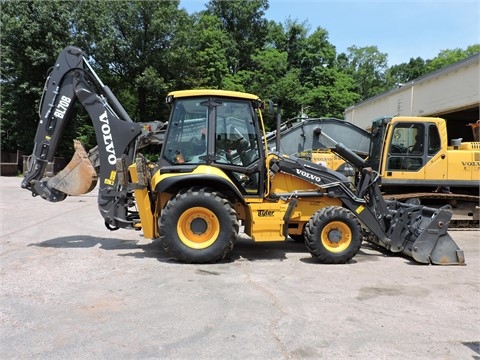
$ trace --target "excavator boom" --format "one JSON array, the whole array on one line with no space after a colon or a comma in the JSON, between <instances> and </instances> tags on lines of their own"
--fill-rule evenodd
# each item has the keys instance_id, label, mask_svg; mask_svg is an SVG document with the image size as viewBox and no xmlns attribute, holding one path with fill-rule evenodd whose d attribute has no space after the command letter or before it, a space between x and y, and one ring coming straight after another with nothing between
<instances>
[{"instance_id":1,"label":"excavator boom","mask_svg":"<svg viewBox=\"0 0 480 360\"><path fill-rule=\"evenodd\" d=\"M283 154L294 155L303 151L307 151L330 148L331 144L329 144L319 138L320 132L329 134L333 133L336 135L335 140L345 144L349 144L350 149L359 155L364 157L368 156L371 139L370 133L348 122L339 119L331 118L309 118L305 119L299 118L294 118L287 121L281 125L280 134L280 147L276 149L276 133L272 132L267 135L267 142L270 148Z\"/></svg>"}]
</instances>

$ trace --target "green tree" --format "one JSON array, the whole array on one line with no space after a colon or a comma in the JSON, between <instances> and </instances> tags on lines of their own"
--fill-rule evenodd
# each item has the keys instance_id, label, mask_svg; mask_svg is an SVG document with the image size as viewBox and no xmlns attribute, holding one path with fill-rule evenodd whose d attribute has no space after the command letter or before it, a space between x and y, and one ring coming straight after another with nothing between
<instances>
[{"instance_id":1,"label":"green tree","mask_svg":"<svg viewBox=\"0 0 480 360\"><path fill-rule=\"evenodd\" d=\"M71 25L70 16L75 6L75 2L31 0L33 1L14 1L2 2L1 21L2 25L1 38L1 73L2 77L1 106L0 114L1 118L1 143L2 151L14 151L20 148L26 153L33 151L33 141L38 121L37 111L48 69L54 65L58 52L72 41L70 29Z\"/></svg>"},{"instance_id":2,"label":"green tree","mask_svg":"<svg viewBox=\"0 0 480 360\"><path fill-rule=\"evenodd\" d=\"M376 95L384 91L388 88L385 79L385 73L388 67L387 62L388 55L384 53L380 53L376 46L359 47L355 46L352 46L347 49L349 62L348 69L355 81L357 87L356 92L359 94L361 101Z\"/></svg>"},{"instance_id":3,"label":"green tree","mask_svg":"<svg viewBox=\"0 0 480 360\"><path fill-rule=\"evenodd\" d=\"M241 70L248 70L252 65L252 60L251 56L255 53L257 49L262 48L266 38L267 33L268 21L264 18L265 12L269 7L268 0L243 0L233 1L211 0L207 4L207 12L212 15L216 16L221 20L222 28L229 36L230 40L234 46L228 48L227 56L228 58L228 67L231 74L234 75Z\"/></svg>"},{"instance_id":4,"label":"green tree","mask_svg":"<svg viewBox=\"0 0 480 360\"><path fill-rule=\"evenodd\" d=\"M85 41L100 73L112 81L112 88L133 118L139 121L146 121L166 116L167 109L159 98L164 98L169 88L181 82L189 65L185 42L177 43L177 35L184 29L191 29L192 20L185 11L178 9L179 1L117 1L107 2L95 0L86 0L81 5L83 15L80 14L75 26L81 40Z\"/></svg>"},{"instance_id":5,"label":"green tree","mask_svg":"<svg viewBox=\"0 0 480 360\"><path fill-rule=\"evenodd\" d=\"M318 117L325 116L338 116L343 109L339 110L337 106L341 104L337 102L333 103L333 98L338 99L338 95L348 89L344 87L347 77L336 69L336 54L335 47L328 40L328 31L319 27L303 41L304 45L299 52L301 60L301 79L305 89L305 92L301 98L302 106L308 105L310 115ZM343 83L342 87L338 86Z\"/></svg>"},{"instance_id":6,"label":"green tree","mask_svg":"<svg viewBox=\"0 0 480 360\"><path fill-rule=\"evenodd\" d=\"M386 72L386 80L390 87L399 86L403 84L413 80L426 74L427 70L426 62L420 57L415 58L411 58L409 62L396 65L389 68Z\"/></svg>"},{"instance_id":7,"label":"green tree","mask_svg":"<svg viewBox=\"0 0 480 360\"><path fill-rule=\"evenodd\" d=\"M297 21L292 21L291 19L287 19L285 23L285 50L288 55L288 61L289 69L295 68L296 69L302 69L302 52L305 46L307 35L309 30L307 21L300 23Z\"/></svg>"},{"instance_id":8,"label":"green tree","mask_svg":"<svg viewBox=\"0 0 480 360\"><path fill-rule=\"evenodd\" d=\"M438 55L434 58L428 62L426 68L427 72L432 72L452 64L459 61L463 60L472 55L480 52L480 44L476 44L469 47L465 50L459 48L448 50L444 50L440 51Z\"/></svg>"},{"instance_id":9,"label":"green tree","mask_svg":"<svg viewBox=\"0 0 480 360\"><path fill-rule=\"evenodd\" d=\"M191 59L188 74L187 87L194 88L226 88L226 84L231 76L228 70L228 62L227 53L231 43L227 34L222 30L220 18L204 13L199 15L193 27L193 31L189 32L189 38L187 42L189 45L189 51Z\"/></svg>"},{"instance_id":10,"label":"green tree","mask_svg":"<svg viewBox=\"0 0 480 360\"><path fill-rule=\"evenodd\" d=\"M355 83L352 77L336 68L327 68L322 75L323 82L313 87L307 88L302 98L302 104L307 104L309 107L308 113L310 117L330 117L343 118L343 111L348 107L359 101L360 97L355 91Z\"/></svg>"},{"instance_id":11,"label":"green tree","mask_svg":"<svg viewBox=\"0 0 480 360\"><path fill-rule=\"evenodd\" d=\"M313 116L332 116L341 117L344 109L354 103L359 98L354 92L354 80L344 69L340 68L335 49L328 39L328 32L320 26L311 33L307 22L302 23L288 19L283 25L269 23L269 27L272 31L267 44L272 44L288 55L285 73L289 75L289 87L280 89L278 84L284 84L280 76L271 88L275 89L277 94L283 94L285 100L283 105L285 117L293 117L299 115L302 109L308 107L308 115ZM349 63L346 58L345 63ZM294 75L298 78L293 79Z\"/></svg>"},{"instance_id":12,"label":"green tree","mask_svg":"<svg viewBox=\"0 0 480 360\"><path fill-rule=\"evenodd\" d=\"M273 21L268 21L267 26L267 33L265 39L264 48L274 48L280 51L286 51L286 38L285 29L282 23L280 23Z\"/></svg>"}]
</instances>

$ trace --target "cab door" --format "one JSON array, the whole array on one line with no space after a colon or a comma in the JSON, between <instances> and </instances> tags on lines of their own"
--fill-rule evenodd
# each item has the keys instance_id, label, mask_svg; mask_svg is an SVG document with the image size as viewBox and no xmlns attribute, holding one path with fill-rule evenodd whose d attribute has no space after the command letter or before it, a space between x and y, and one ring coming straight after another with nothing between
<instances>
[{"instance_id":1,"label":"cab door","mask_svg":"<svg viewBox=\"0 0 480 360\"><path fill-rule=\"evenodd\" d=\"M387 134L385 163L383 168L385 169L384 183L406 184L408 180L412 182L423 180L425 175L425 166L427 157L426 146L428 142L428 138L424 123L406 122L399 122L391 125Z\"/></svg>"},{"instance_id":2,"label":"cab door","mask_svg":"<svg viewBox=\"0 0 480 360\"><path fill-rule=\"evenodd\" d=\"M447 152L446 146L442 146L442 143L439 129L436 123L427 123L427 142L426 153L425 176L426 182L432 183L432 180L447 180L448 169Z\"/></svg>"}]
</instances>

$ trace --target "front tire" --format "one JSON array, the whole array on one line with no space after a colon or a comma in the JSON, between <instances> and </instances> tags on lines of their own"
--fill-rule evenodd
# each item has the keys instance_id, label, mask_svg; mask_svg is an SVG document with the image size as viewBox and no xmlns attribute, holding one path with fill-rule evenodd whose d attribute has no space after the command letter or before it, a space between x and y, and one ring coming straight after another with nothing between
<instances>
[{"instance_id":1,"label":"front tire","mask_svg":"<svg viewBox=\"0 0 480 360\"><path fill-rule=\"evenodd\" d=\"M159 219L159 226L160 242L167 253L177 260L187 263L212 263L223 259L232 250L239 231L239 224L236 213L227 199L217 192L207 188L191 188L178 194L168 202L163 210Z\"/></svg>"},{"instance_id":2,"label":"front tire","mask_svg":"<svg viewBox=\"0 0 480 360\"><path fill-rule=\"evenodd\" d=\"M362 229L360 224L356 217L348 210L344 208L336 206L330 206L318 210L310 219L305 228L305 241L307 248L313 257L326 264L334 264L345 263L353 258L358 252L362 243Z\"/></svg>"}]
</instances>

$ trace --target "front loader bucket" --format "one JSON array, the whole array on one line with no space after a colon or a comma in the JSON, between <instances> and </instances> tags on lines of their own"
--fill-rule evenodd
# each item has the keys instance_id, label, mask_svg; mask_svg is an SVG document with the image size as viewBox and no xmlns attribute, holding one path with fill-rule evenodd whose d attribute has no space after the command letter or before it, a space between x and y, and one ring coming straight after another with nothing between
<instances>
[{"instance_id":1,"label":"front loader bucket","mask_svg":"<svg viewBox=\"0 0 480 360\"><path fill-rule=\"evenodd\" d=\"M440 209L436 209L420 206L415 206L406 210L409 220L403 221L408 217L403 217L402 221L398 222L397 226L402 225L401 234L397 239L397 243L392 237L392 244L391 251L399 251L406 255L410 256L416 261L420 263L443 265L461 265L465 264L465 259L464 254L448 233L448 227L452 214L446 207ZM400 241L403 245L399 246Z\"/></svg>"},{"instance_id":2,"label":"front loader bucket","mask_svg":"<svg viewBox=\"0 0 480 360\"><path fill-rule=\"evenodd\" d=\"M69 195L81 195L89 192L95 188L97 180L97 174L91 163L85 150L80 141L74 139L74 146L75 152L71 160L64 169L47 181L47 186L55 189Z\"/></svg>"}]
</instances>

